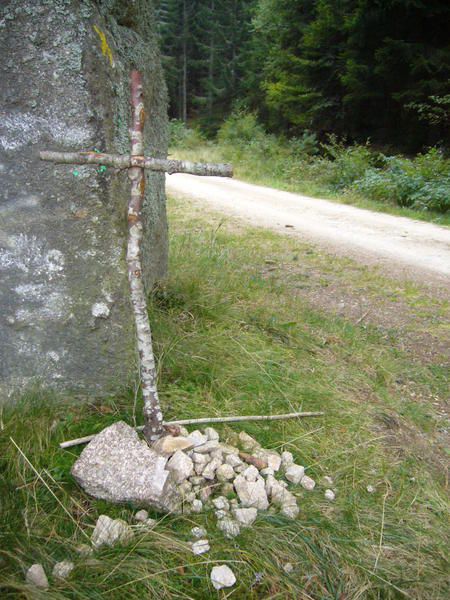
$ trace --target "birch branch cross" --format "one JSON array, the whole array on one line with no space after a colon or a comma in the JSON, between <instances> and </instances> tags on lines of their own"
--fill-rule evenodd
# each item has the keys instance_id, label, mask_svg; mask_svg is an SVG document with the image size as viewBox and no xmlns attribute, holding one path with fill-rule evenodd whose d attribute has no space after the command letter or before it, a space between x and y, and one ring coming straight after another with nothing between
<instances>
[{"instance_id":1,"label":"birch branch cross","mask_svg":"<svg viewBox=\"0 0 450 600\"><path fill-rule=\"evenodd\" d=\"M142 75L137 71L131 71L131 125L130 130L131 146L129 155L105 154L87 151L75 152L56 152L44 151L40 152L40 158L45 161L70 164L91 164L109 166L127 170L131 185L130 199L128 205L128 231L127 254L128 278L135 321L140 365L140 376L144 407L144 436L150 444L163 434L163 416L159 400L156 382L156 370L152 344L151 330L147 310L145 291L142 278L141 245L143 234L142 209L145 189L145 169L173 174L177 172L190 173L196 175L232 177L232 166L225 164L206 164L183 161L161 159L144 156L144 143L143 134L145 117L143 95Z\"/></svg>"}]
</instances>

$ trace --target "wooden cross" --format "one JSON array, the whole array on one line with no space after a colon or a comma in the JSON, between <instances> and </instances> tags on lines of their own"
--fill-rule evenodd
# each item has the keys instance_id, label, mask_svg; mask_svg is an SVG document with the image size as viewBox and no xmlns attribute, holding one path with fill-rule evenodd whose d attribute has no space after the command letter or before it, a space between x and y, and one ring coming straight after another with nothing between
<instances>
[{"instance_id":1,"label":"wooden cross","mask_svg":"<svg viewBox=\"0 0 450 600\"><path fill-rule=\"evenodd\" d=\"M144 434L148 442L154 442L163 433L163 416L159 400L156 382L156 371L152 343L151 330L147 311L146 298L142 279L141 244L143 234L142 211L145 187L145 169L170 173L182 172L196 175L232 177L232 165L220 164L215 165L145 157L143 135L145 116L143 98L142 75L137 71L131 71L131 124L130 128L131 146L130 155L104 154L90 151L72 152L59 152L41 151L40 156L41 160L71 164L94 164L115 167L119 169L127 169L131 184L131 191L127 214L128 226L127 259L128 275L132 303L135 319L140 366L140 374L144 408Z\"/></svg>"}]
</instances>

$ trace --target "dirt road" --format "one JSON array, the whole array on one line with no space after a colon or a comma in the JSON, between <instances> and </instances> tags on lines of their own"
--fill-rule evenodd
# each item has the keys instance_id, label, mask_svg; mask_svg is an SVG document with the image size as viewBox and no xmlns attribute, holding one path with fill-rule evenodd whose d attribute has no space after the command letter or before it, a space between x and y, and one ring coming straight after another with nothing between
<instances>
[{"instance_id":1,"label":"dirt road","mask_svg":"<svg viewBox=\"0 0 450 600\"><path fill-rule=\"evenodd\" d=\"M450 281L450 229L428 223L340 204L233 180L218 178L205 178L182 174L177 174L166 177L168 193L178 196L185 196L205 202L210 208L219 210L230 215L241 217L253 225L265 227L314 242L333 252L350 257L367 264L377 264L390 275L395 275L448 285Z\"/></svg>"}]
</instances>

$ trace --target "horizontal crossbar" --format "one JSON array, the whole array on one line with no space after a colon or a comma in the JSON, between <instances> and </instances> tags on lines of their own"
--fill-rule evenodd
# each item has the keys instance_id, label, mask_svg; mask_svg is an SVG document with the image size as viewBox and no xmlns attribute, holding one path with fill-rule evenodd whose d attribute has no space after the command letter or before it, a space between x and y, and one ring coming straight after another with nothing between
<instances>
[{"instance_id":1,"label":"horizontal crossbar","mask_svg":"<svg viewBox=\"0 0 450 600\"><path fill-rule=\"evenodd\" d=\"M167 159L153 158L141 156L107 154L89 151L81 152L63 152L41 151L40 158L45 161L67 164L86 164L110 166L120 169L125 169L133 167L137 167L170 174L177 173L187 173L202 176L209 176L232 177L233 173L232 165L228 164L219 164L197 163L186 161Z\"/></svg>"}]
</instances>

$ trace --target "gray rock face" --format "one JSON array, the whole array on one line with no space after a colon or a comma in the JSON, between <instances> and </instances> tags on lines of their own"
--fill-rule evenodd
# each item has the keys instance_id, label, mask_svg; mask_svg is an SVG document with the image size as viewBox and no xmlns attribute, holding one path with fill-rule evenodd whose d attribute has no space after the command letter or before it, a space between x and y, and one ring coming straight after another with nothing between
<instances>
[{"instance_id":1,"label":"gray rock face","mask_svg":"<svg viewBox=\"0 0 450 600\"><path fill-rule=\"evenodd\" d=\"M123 153L129 150L129 71L134 67L143 71L146 106L146 152L154 156L166 156L166 91L159 59L151 0L100 0L3 0L0 4L0 160L0 356L0 402L8 390L37 378L49 385L92 393L108 393L127 383L135 373L135 346L125 263L126 223L124 213L130 191L126 173L117 174L111 168L46 164L38 159L39 150L97 150ZM144 241L145 280L147 288L166 271L167 244L164 185L164 174L147 174Z\"/></svg>"},{"instance_id":2,"label":"gray rock face","mask_svg":"<svg viewBox=\"0 0 450 600\"><path fill-rule=\"evenodd\" d=\"M87 493L95 497L117 503L129 502L138 506L152 506L165 512L178 511L181 499L170 472L166 468L167 458L158 455L141 440L133 429L123 422L118 422L105 429L94 438L83 451L71 470L76 480Z\"/></svg>"}]
</instances>

